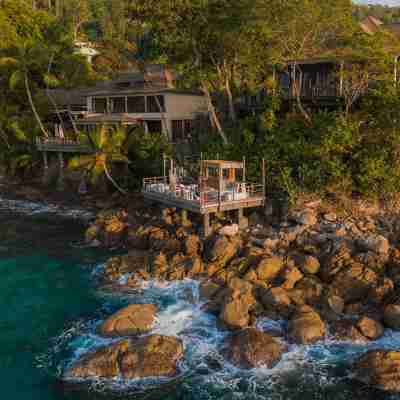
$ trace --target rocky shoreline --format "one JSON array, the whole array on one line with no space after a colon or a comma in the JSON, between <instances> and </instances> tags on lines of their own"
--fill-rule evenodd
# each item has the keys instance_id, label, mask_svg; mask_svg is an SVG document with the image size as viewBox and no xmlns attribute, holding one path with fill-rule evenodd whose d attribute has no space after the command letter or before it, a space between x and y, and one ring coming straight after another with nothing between
<instances>
[{"instance_id":1,"label":"rocky shoreline","mask_svg":"<svg viewBox=\"0 0 400 400\"><path fill-rule=\"evenodd\" d=\"M86 242L96 246L119 247L127 248L127 254L111 258L106 264L100 278L101 284L117 291L138 288L142 282L151 280L168 281L194 279L200 281L200 296L204 310L216 316L221 330L230 331L220 353L235 366L246 369L261 366L273 367L286 351L285 343L308 344L329 339L366 343L379 339L387 329L400 330L400 216L395 212L382 211L378 208L365 208L352 216L327 211L322 203L313 201L291 211L283 221L262 213L253 213L248 218L248 228L239 233L235 226L221 216L214 221L214 234L203 241L195 220L183 225L178 212L173 209L164 210L138 203L131 209L101 211L86 233ZM139 336L149 330L157 313L155 305L144 305L141 313L134 304L112 316L100 328L100 333L122 339L110 346L99 349L79 360L66 372L66 376L85 378L96 375L106 377L125 376L173 376L183 355L180 339L164 336ZM352 364L355 379L387 391L400 392L400 349L393 351L377 349L369 351ZM261 318L286 321L286 332L256 329L256 322Z\"/></svg>"},{"instance_id":2,"label":"rocky shoreline","mask_svg":"<svg viewBox=\"0 0 400 400\"><path fill-rule=\"evenodd\" d=\"M87 229L86 240L89 245L121 249L123 255L111 258L104 267L99 278L101 285L117 292L137 289L145 281L174 281L193 279L199 281L200 300L204 311L216 316L221 331L229 332L220 349L221 356L237 367L247 369L262 366L270 368L278 363L290 344L303 345L333 340L372 344L389 330L400 331L400 214L395 208L385 209L370 204L354 207L351 212L338 212L320 201L310 201L295 208L283 217L256 211L248 216L248 228L241 232L226 218L219 216L214 222L214 235L202 240L199 221L182 221L179 213L172 209L162 211L155 205L144 204L138 194L125 198L88 198L71 201L50 197L40 190L16 186L11 197L32 201L49 201L67 208L77 204L98 213L96 219ZM158 313L154 304L131 304L110 317L98 327L97 334L113 339L112 343L88 353L71 365L63 374L65 380L97 377L134 379L148 377L171 377L179 373L179 365L184 355L180 338L154 334L151 330ZM354 379L386 391L400 392L400 349L369 348L350 362ZM259 328L256 322L262 319L284 321L284 329Z\"/></svg>"}]
</instances>

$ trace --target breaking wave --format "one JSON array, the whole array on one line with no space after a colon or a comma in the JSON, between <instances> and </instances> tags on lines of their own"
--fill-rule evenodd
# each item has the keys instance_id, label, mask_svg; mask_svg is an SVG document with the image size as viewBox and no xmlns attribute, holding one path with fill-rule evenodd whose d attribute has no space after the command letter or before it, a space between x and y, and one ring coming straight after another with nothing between
<instances>
[{"instance_id":1,"label":"breaking wave","mask_svg":"<svg viewBox=\"0 0 400 400\"><path fill-rule=\"evenodd\" d=\"M166 391L171 390L173 394L172 398L207 399L352 399L362 395L366 399L377 400L375 391L352 383L348 366L355 357L370 349L377 348L400 349L400 333L387 330L384 336L377 341L366 344L358 344L328 340L311 345L301 346L288 344L288 351L274 368L259 368L247 371L235 367L223 359L220 351L224 340L229 333L220 328L216 317L202 310L202 305L199 300L198 283L190 280L166 284L154 281L144 283L141 287L127 294L110 297L100 291L98 296L105 296L105 305L98 318L88 322L80 322L65 331L56 341L51 352L53 359L62 359L57 366L56 373L61 374L66 367L85 353L113 341L96 335L96 327L107 316L120 307L132 303L156 303L159 308L157 320L153 327L152 333L178 337L183 341L185 352L184 360L180 364L180 375L173 379L148 379L125 381L121 379L107 380L94 380L90 382L91 388L97 391L120 391L138 394L159 387ZM257 327L262 330L273 331L284 338L286 322L261 319L257 323ZM399 400L400 396L393 396L389 399Z\"/></svg>"}]
</instances>

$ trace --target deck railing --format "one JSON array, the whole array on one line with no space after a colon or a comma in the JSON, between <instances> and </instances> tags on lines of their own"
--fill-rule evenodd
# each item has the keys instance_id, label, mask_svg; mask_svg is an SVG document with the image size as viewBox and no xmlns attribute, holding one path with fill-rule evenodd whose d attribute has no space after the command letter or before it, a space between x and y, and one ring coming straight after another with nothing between
<instances>
[{"instance_id":1,"label":"deck railing","mask_svg":"<svg viewBox=\"0 0 400 400\"><path fill-rule=\"evenodd\" d=\"M93 152L93 148L90 145L84 144L78 141L64 138L59 138L53 137L51 138L36 138L36 146L39 151L46 151L69 152L80 152L89 153Z\"/></svg>"},{"instance_id":2,"label":"deck railing","mask_svg":"<svg viewBox=\"0 0 400 400\"><path fill-rule=\"evenodd\" d=\"M179 199L198 203L201 208L213 205L249 200L255 198L262 198L264 195L264 188L262 184L250 183L246 182L236 183L232 188L222 191L221 192L215 189L204 189L200 190L197 184L188 185L176 185L175 190L171 191L168 177L152 177L143 179L143 192L156 193L166 197Z\"/></svg>"}]
</instances>

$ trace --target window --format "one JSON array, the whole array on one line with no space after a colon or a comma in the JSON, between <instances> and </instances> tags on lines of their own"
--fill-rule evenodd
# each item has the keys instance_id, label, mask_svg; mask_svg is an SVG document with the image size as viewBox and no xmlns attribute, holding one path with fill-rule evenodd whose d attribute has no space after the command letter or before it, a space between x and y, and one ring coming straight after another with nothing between
<instances>
[{"instance_id":1,"label":"window","mask_svg":"<svg viewBox=\"0 0 400 400\"><path fill-rule=\"evenodd\" d=\"M124 113L126 112L125 101L125 97L114 97L116 98L111 98L111 112L115 114Z\"/></svg>"},{"instance_id":2,"label":"window","mask_svg":"<svg viewBox=\"0 0 400 400\"><path fill-rule=\"evenodd\" d=\"M146 111L145 106L145 97L141 96L138 96L134 97L128 97L127 100L127 105L128 113L143 113Z\"/></svg>"},{"instance_id":3,"label":"window","mask_svg":"<svg viewBox=\"0 0 400 400\"><path fill-rule=\"evenodd\" d=\"M173 120L172 123L172 141L175 142L180 142L189 139L194 128L192 120Z\"/></svg>"},{"instance_id":4,"label":"window","mask_svg":"<svg viewBox=\"0 0 400 400\"><path fill-rule=\"evenodd\" d=\"M152 113L156 113L165 112L165 107L164 96L148 96L147 99L147 112ZM157 97L158 101L157 103L156 99ZM161 106L161 111L160 109Z\"/></svg>"},{"instance_id":5,"label":"window","mask_svg":"<svg viewBox=\"0 0 400 400\"><path fill-rule=\"evenodd\" d=\"M157 121L146 121L148 132L153 133L162 133L162 124L160 120L155 120Z\"/></svg>"},{"instance_id":6,"label":"window","mask_svg":"<svg viewBox=\"0 0 400 400\"><path fill-rule=\"evenodd\" d=\"M105 98L94 98L93 101L93 106L94 112L99 113L103 113L101 114L107 113L107 99Z\"/></svg>"},{"instance_id":7,"label":"window","mask_svg":"<svg viewBox=\"0 0 400 400\"><path fill-rule=\"evenodd\" d=\"M184 121L182 120L176 120L172 121L172 141L176 143L177 142L184 140L185 136L185 130Z\"/></svg>"}]
</instances>

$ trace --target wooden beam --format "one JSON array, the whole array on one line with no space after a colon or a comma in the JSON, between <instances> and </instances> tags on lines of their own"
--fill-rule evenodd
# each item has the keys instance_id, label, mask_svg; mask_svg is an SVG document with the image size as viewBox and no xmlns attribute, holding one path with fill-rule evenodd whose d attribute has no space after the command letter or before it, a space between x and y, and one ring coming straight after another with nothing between
<instances>
[{"instance_id":1,"label":"wooden beam","mask_svg":"<svg viewBox=\"0 0 400 400\"><path fill-rule=\"evenodd\" d=\"M262 162L262 166L261 164L262 172L262 177L263 193L263 197L265 200L266 194L266 171L265 160L263 157Z\"/></svg>"},{"instance_id":2,"label":"wooden beam","mask_svg":"<svg viewBox=\"0 0 400 400\"><path fill-rule=\"evenodd\" d=\"M210 214L208 213L207 213L203 215L203 225L204 237L206 238L210 236L211 234L210 218Z\"/></svg>"}]
</instances>

